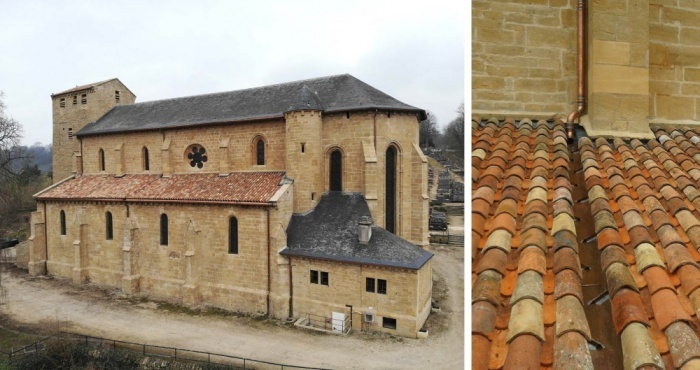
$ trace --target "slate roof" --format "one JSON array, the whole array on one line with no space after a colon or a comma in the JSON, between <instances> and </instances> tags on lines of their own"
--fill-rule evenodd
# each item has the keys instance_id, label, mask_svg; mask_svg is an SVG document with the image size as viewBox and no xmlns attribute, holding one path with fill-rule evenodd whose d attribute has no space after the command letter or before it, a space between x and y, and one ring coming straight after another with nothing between
<instances>
[{"instance_id":1,"label":"slate roof","mask_svg":"<svg viewBox=\"0 0 700 370\"><path fill-rule=\"evenodd\" d=\"M157 175L131 174L120 177L93 175L88 175L68 180L50 188L36 195L37 200L91 200L114 201L136 201L226 203L267 204L279 188L280 184L284 178L284 172L234 172L225 177L218 174L181 174L164 177Z\"/></svg>"},{"instance_id":2,"label":"slate roof","mask_svg":"<svg viewBox=\"0 0 700 370\"><path fill-rule=\"evenodd\" d=\"M517 125L511 118L500 124L496 119L484 124L478 119L472 121L472 307L472 369L528 368L593 369L593 364L589 348L591 332L583 306L582 275L573 196L571 156L563 123L559 121L551 125L544 121L521 120Z\"/></svg>"},{"instance_id":3,"label":"slate roof","mask_svg":"<svg viewBox=\"0 0 700 370\"><path fill-rule=\"evenodd\" d=\"M627 368L638 368L646 364L668 368L700 368L700 323L697 316L700 311L700 251L700 149L698 132L690 129L673 129L658 127L654 129L656 138L644 144L638 140L624 141L618 138L612 145L602 137L594 141L585 137L578 141L591 211L595 221L595 230L612 306L612 322L621 342Z\"/></svg>"},{"instance_id":4,"label":"slate roof","mask_svg":"<svg viewBox=\"0 0 700 370\"><path fill-rule=\"evenodd\" d=\"M323 195L319 203L310 213L294 215L287 229L287 247L279 253L283 255L365 264L412 269L420 269L433 255L429 252L377 226L372 226L372 237L367 245L359 244L359 223L362 216L371 217L366 201L361 193L330 192Z\"/></svg>"},{"instance_id":5,"label":"slate roof","mask_svg":"<svg viewBox=\"0 0 700 370\"><path fill-rule=\"evenodd\" d=\"M380 109L413 112L419 115L420 120L425 119L425 111L401 102L348 74L344 74L234 91L170 99L116 106L97 121L88 124L77 133L78 136L170 128L261 119L282 118L287 111L301 109L305 106L309 109L321 109L328 113L370 109Z\"/></svg>"}]
</instances>

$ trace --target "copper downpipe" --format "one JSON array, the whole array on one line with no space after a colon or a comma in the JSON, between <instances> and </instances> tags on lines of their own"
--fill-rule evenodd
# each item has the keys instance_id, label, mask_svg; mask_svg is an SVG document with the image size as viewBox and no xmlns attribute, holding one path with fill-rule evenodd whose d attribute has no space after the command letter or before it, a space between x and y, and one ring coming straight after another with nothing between
<instances>
[{"instance_id":1,"label":"copper downpipe","mask_svg":"<svg viewBox=\"0 0 700 370\"><path fill-rule=\"evenodd\" d=\"M585 59L585 0L578 0L577 5L577 13L578 23L577 32L577 80L577 109L569 114L567 120L566 124L567 138L573 139L574 121L581 116L586 106L585 85L586 72Z\"/></svg>"}]
</instances>

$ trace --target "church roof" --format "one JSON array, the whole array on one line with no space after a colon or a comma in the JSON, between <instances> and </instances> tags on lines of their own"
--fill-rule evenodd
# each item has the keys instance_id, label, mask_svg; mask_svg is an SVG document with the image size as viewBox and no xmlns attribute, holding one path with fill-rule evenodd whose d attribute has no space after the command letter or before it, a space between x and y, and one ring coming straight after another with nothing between
<instances>
[{"instance_id":1,"label":"church roof","mask_svg":"<svg viewBox=\"0 0 700 370\"><path fill-rule=\"evenodd\" d=\"M287 247L280 254L290 256L302 257L412 269L419 269L431 258L433 254L377 226L372 226L372 233L368 245L359 244L359 221L364 216L372 218L366 201L361 193L330 192L323 195L319 203L314 210L305 214L297 214L293 216L287 230Z\"/></svg>"},{"instance_id":2,"label":"church roof","mask_svg":"<svg viewBox=\"0 0 700 370\"><path fill-rule=\"evenodd\" d=\"M413 112L418 114L421 120L425 118L425 111L401 102L348 74L344 74L233 91L161 100L116 106L97 121L90 123L78 132L79 136L193 126L206 124L282 118L285 112L301 109L308 104L308 109L321 109L327 113L372 109L378 109Z\"/></svg>"},{"instance_id":3,"label":"church roof","mask_svg":"<svg viewBox=\"0 0 700 370\"><path fill-rule=\"evenodd\" d=\"M166 177L159 175L133 174L120 177L93 175L88 175L70 179L47 189L36 195L37 200L67 200L124 201L143 202L148 201L163 202L212 203L245 204L269 204L284 178L284 172L235 172L223 177L216 173L196 174L179 174Z\"/></svg>"}]
</instances>

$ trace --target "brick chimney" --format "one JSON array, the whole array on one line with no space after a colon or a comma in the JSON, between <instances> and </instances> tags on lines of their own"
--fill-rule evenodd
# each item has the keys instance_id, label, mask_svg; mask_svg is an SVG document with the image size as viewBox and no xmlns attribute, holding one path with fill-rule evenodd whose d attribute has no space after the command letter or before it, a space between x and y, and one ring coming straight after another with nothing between
<instances>
[{"instance_id":1,"label":"brick chimney","mask_svg":"<svg viewBox=\"0 0 700 370\"><path fill-rule=\"evenodd\" d=\"M359 223L359 240L360 244L367 245L371 239L372 229L372 222L369 216L362 216Z\"/></svg>"}]
</instances>

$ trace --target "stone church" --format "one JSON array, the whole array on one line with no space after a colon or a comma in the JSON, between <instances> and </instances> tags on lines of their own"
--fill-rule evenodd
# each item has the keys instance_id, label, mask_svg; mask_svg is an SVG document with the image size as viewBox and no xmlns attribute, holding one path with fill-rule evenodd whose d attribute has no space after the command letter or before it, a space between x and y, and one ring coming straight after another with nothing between
<instances>
[{"instance_id":1,"label":"stone church","mask_svg":"<svg viewBox=\"0 0 700 370\"><path fill-rule=\"evenodd\" d=\"M118 78L77 87L52 95L54 156L53 163L54 184L36 195L37 211L33 213L29 271L33 275L47 274L121 289L126 294L166 299L188 305L207 305L251 314L260 313L279 318L318 318L356 330L371 330L415 337L430 313L432 289L431 253L421 247L428 244L427 160L418 146L418 122L426 117L425 111L401 102L347 74L234 91L135 103L136 96Z\"/></svg>"}]
</instances>

